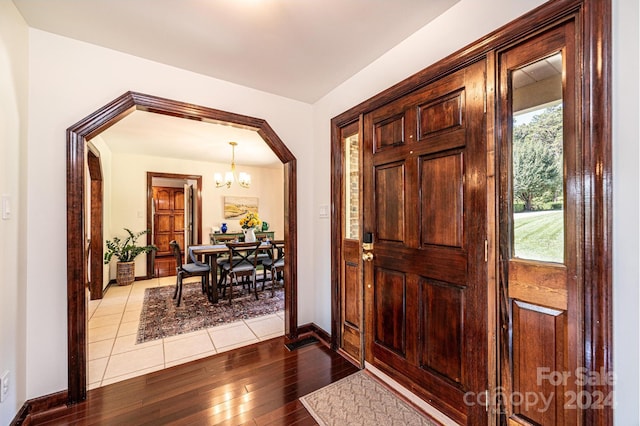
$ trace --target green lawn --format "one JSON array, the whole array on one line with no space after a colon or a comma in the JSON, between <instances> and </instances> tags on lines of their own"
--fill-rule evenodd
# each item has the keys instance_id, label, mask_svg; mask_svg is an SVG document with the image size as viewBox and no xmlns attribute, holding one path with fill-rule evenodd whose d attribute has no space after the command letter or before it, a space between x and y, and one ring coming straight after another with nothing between
<instances>
[{"instance_id":1,"label":"green lawn","mask_svg":"<svg viewBox=\"0 0 640 426\"><path fill-rule=\"evenodd\" d=\"M514 247L515 257L526 259L546 261L563 262L564 258L563 210L549 212L519 213L514 215Z\"/></svg>"}]
</instances>

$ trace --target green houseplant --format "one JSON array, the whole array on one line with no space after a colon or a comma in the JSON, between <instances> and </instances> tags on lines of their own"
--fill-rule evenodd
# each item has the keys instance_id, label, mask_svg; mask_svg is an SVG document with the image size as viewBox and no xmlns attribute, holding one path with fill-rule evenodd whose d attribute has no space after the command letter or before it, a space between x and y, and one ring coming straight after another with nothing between
<instances>
[{"instance_id":1,"label":"green houseplant","mask_svg":"<svg viewBox=\"0 0 640 426\"><path fill-rule=\"evenodd\" d=\"M157 250L155 245L140 246L136 244L139 237L149 232L149 230L144 230L134 234L130 229L124 228L128 235L127 237L123 239L117 236L110 240L106 241L107 250L104 255L104 263L108 264L114 256L118 259L117 266L117 281L118 285L129 285L135 280L135 266L134 262L136 257L141 254Z\"/></svg>"}]
</instances>

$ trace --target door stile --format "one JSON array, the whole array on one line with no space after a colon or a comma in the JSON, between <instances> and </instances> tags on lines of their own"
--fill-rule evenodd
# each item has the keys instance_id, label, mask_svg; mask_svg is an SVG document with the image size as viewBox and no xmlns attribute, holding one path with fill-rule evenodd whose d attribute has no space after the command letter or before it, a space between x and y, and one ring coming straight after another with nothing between
<instances>
[{"instance_id":1,"label":"door stile","mask_svg":"<svg viewBox=\"0 0 640 426\"><path fill-rule=\"evenodd\" d=\"M487 220L486 229L485 256L487 271L487 372L487 389L490 395L498 386L499 381L498 374L499 344L498 346L499 326L497 319L499 286L497 278L498 265L497 256L497 243L499 239L497 183L496 178L497 171L496 156L496 129L495 125L496 119L495 108L487 107L496 104L495 85L497 78L495 62L495 52L488 52L486 59L485 90L486 155L486 216ZM487 408L488 424L496 424L498 410L495 398L489 398Z\"/></svg>"}]
</instances>

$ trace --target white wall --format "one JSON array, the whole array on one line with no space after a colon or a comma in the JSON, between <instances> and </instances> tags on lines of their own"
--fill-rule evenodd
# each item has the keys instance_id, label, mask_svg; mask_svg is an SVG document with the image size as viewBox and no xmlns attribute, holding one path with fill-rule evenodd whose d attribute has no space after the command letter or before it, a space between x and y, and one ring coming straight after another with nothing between
<instances>
[{"instance_id":1,"label":"white wall","mask_svg":"<svg viewBox=\"0 0 640 426\"><path fill-rule=\"evenodd\" d=\"M10 197L11 218L5 220L0 218L0 308L0 373L9 372L9 389L7 397L0 405L0 424L9 424L25 399L25 314L25 286L24 259L25 247L21 244L26 234L26 223L23 219L25 211L24 198L20 195L26 187L25 175L26 169L24 150L26 143L27 120L28 64L28 33L26 25L11 2L0 2L0 195Z\"/></svg>"},{"instance_id":2,"label":"white wall","mask_svg":"<svg viewBox=\"0 0 640 426\"><path fill-rule=\"evenodd\" d=\"M66 283L66 152L65 129L129 90L140 92L265 119L297 158L300 194L311 187L315 178L312 174L311 109L309 105L221 81L30 28L29 62L30 103L28 153L29 168L27 197L29 205L27 243L29 248L48 255L29 258L27 278L27 297L29 301L26 311L27 359L26 397L31 398L67 389ZM313 305L309 298L313 284L313 271L309 268L299 270L299 323L314 321ZM298 214L302 217L310 216L311 202L308 197L298 196ZM312 239L300 238L299 253L312 252Z\"/></svg>"},{"instance_id":3,"label":"white wall","mask_svg":"<svg viewBox=\"0 0 640 426\"><path fill-rule=\"evenodd\" d=\"M202 243L209 244L209 233L212 226L220 226L222 222L227 222L229 232L242 232L238 219L224 219L223 198L227 196L238 196L259 197L258 211L261 219L267 221L276 238L284 239L284 167L273 168L238 166L239 170L251 174L252 186L246 189L236 187L226 188L215 188L214 174L217 170L223 172L229 168L229 164L199 161L177 160L161 157L112 153L111 185L113 189L109 199L111 220L105 227L105 239L125 235L123 228L128 228L135 232L146 229L147 179L147 172L186 174L202 176ZM146 275L146 255L142 254L136 260L136 276ZM115 261L112 261L111 278L116 278ZM146 238L142 237L138 244L143 244Z\"/></svg>"},{"instance_id":4,"label":"white wall","mask_svg":"<svg viewBox=\"0 0 640 426\"><path fill-rule=\"evenodd\" d=\"M613 123L613 314L614 329L613 364L616 375L614 423L621 425L640 425L639 357L640 327L639 306L640 302L639 273L640 257L639 242L640 232L638 215L640 204L639 190L640 186L639 164L640 118L639 60L640 52L639 28L640 24L640 9L637 1L613 0L613 99L612 103Z\"/></svg>"}]
</instances>

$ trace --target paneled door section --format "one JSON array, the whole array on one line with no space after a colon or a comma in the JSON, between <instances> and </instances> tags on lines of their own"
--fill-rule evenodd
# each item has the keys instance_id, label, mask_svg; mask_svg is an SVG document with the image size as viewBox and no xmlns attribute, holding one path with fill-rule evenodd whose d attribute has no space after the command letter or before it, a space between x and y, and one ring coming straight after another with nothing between
<instances>
[{"instance_id":1,"label":"paneled door section","mask_svg":"<svg viewBox=\"0 0 640 426\"><path fill-rule=\"evenodd\" d=\"M155 261L156 275L161 277L171 275L171 271L175 271L175 262L169 244L170 240L176 240L184 251L185 245L184 241L185 231L184 226L185 216L184 203L185 197L184 188L153 186L153 242L158 248Z\"/></svg>"},{"instance_id":2,"label":"paneled door section","mask_svg":"<svg viewBox=\"0 0 640 426\"><path fill-rule=\"evenodd\" d=\"M341 148L341 164L342 168L340 188L341 198L340 202L342 213L340 222L341 252L339 281L340 307L338 335L339 339L338 343L340 350L360 366L363 362L363 286L362 251L361 247L362 237L361 163L362 151L359 125L359 121L342 128L339 136Z\"/></svg>"},{"instance_id":3,"label":"paneled door section","mask_svg":"<svg viewBox=\"0 0 640 426\"><path fill-rule=\"evenodd\" d=\"M503 52L499 55L499 119L501 124L500 157L500 261L501 375L502 395L496 395L503 420L507 424L544 425L581 424L582 408L593 403L593 408L603 408L608 401L596 394L587 394L580 390L583 340L582 287L582 240L584 233L582 206L584 192L581 181L582 154L579 142L578 73L574 22L567 22Z\"/></svg>"},{"instance_id":4,"label":"paneled door section","mask_svg":"<svg viewBox=\"0 0 640 426\"><path fill-rule=\"evenodd\" d=\"M485 424L487 417L485 406L465 402L465 393L482 394L488 387L487 344L487 275L485 252L486 230L486 176L485 63L479 61L365 115L363 120L364 178L364 232L374 235L373 261L364 263L372 279L365 281L366 361L411 388L434 406L461 424Z\"/></svg>"}]
</instances>

